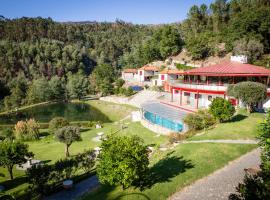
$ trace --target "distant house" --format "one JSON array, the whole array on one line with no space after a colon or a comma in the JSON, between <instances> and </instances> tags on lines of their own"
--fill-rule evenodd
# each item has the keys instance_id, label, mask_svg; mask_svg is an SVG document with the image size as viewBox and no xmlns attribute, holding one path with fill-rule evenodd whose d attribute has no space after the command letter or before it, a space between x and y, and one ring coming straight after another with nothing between
<instances>
[{"instance_id":1,"label":"distant house","mask_svg":"<svg viewBox=\"0 0 270 200\"><path fill-rule=\"evenodd\" d=\"M138 81L138 70L136 69L124 69L122 72L122 79L126 81Z\"/></svg>"},{"instance_id":2,"label":"distant house","mask_svg":"<svg viewBox=\"0 0 270 200\"><path fill-rule=\"evenodd\" d=\"M181 70L165 69L159 73L158 78L157 84L158 86L162 86L169 82L174 82L172 81L177 80L185 73L183 72L185 71ZM166 91L167 91L166 87L165 90Z\"/></svg>"},{"instance_id":3,"label":"distant house","mask_svg":"<svg viewBox=\"0 0 270 200\"><path fill-rule=\"evenodd\" d=\"M138 81L141 82L150 82L153 77L158 75L158 73L160 69L160 68L155 66L151 66L145 65L147 66L144 66L138 69Z\"/></svg>"}]
</instances>

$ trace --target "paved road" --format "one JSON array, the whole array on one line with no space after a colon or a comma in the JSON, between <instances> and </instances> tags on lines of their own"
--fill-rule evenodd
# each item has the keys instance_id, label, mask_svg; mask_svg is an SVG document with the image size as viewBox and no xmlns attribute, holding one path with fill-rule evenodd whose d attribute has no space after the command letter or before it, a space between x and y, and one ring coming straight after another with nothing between
<instances>
[{"instance_id":1,"label":"paved road","mask_svg":"<svg viewBox=\"0 0 270 200\"><path fill-rule=\"evenodd\" d=\"M251 167L259 166L260 162L260 152L258 148L249 153L232 162L225 167L215 172L211 175L198 181L191 185L176 193L169 198L169 200L228 200L229 194L235 192L235 188L238 184L238 183L242 181L244 176L244 169Z\"/></svg>"},{"instance_id":2,"label":"paved road","mask_svg":"<svg viewBox=\"0 0 270 200\"><path fill-rule=\"evenodd\" d=\"M50 196L44 198L43 200L74 200L78 198L87 192L95 188L99 185L98 178L95 176L93 176L89 178L80 182L77 184L75 186L72 190L66 191L68 190L63 190Z\"/></svg>"},{"instance_id":3,"label":"paved road","mask_svg":"<svg viewBox=\"0 0 270 200\"><path fill-rule=\"evenodd\" d=\"M256 140L194 140L190 141L185 141L182 143L221 143L236 144L258 144L258 141Z\"/></svg>"}]
</instances>

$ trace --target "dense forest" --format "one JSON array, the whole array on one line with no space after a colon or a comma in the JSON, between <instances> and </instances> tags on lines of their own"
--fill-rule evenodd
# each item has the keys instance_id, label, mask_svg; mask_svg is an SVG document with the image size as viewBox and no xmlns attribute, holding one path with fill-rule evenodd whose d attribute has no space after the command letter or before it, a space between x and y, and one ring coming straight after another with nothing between
<instances>
[{"instance_id":1,"label":"dense forest","mask_svg":"<svg viewBox=\"0 0 270 200\"><path fill-rule=\"evenodd\" d=\"M113 92L113 85L122 68L136 68L155 60L164 60L169 56L178 54L185 47L193 59L204 59L212 55L217 55L221 56L229 52L237 54L245 54L249 56L249 61L266 67L269 66L270 36L270 0L216 0L210 6L204 5L195 5L191 7L185 20L179 23L164 25L137 25L118 20L113 23L62 23L56 22L49 18L31 18L7 19L0 16L0 110L6 110L28 104L51 100L66 100L72 98L80 98L89 93L109 94Z\"/></svg>"}]
</instances>

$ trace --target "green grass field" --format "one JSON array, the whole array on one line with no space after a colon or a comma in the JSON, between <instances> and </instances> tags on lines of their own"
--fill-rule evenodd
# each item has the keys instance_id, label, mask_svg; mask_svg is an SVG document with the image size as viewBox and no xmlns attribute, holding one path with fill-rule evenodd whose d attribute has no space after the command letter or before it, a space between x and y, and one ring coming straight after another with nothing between
<instances>
[{"instance_id":1,"label":"green grass field","mask_svg":"<svg viewBox=\"0 0 270 200\"><path fill-rule=\"evenodd\" d=\"M119 188L115 188L103 186L96 191L90 194L84 198L87 199L165 199L176 191L200 178L209 174L225 165L230 161L242 155L256 147L255 145L212 144L181 144L172 151L170 150L163 152L156 150L151 159L152 171L158 176L154 183L142 192L130 189L124 192ZM100 132L104 132L104 134L117 133L121 135L137 135L143 139L147 145L152 145L157 146L168 143L168 137L164 136L159 136L145 128L138 122L132 122L128 119L121 122L118 121L129 115L131 111L136 110L136 108L130 106L114 104L101 101L86 101L90 104L108 116L112 123L106 123L103 128L99 129L91 128L84 128L81 133L82 141L76 142L71 145L70 150L72 156L87 149L91 149L101 144L92 140ZM251 139L256 137L256 130L258 122L262 120L263 114L254 113L247 117L243 117L235 121L217 125L214 129L210 130L205 134L201 136L193 136L190 140L209 139ZM56 141L51 133L49 135L37 141L27 142L31 151L35 154L35 159L42 160L52 163L59 159L64 157L64 144ZM10 181L6 169L0 167L0 173L4 174L4 177L0 177L0 184L6 187L7 193L11 193L17 196L27 188L26 180L23 171L14 170L15 180ZM42 134L49 131L46 129L41 129ZM124 123L125 129L121 128Z\"/></svg>"},{"instance_id":2,"label":"green grass field","mask_svg":"<svg viewBox=\"0 0 270 200\"><path fill-rule=\"evenodd\" d=\"M263 121L264 115L265 114L259 113L252 113L249 115L242 111L237 115L236 116L232 122L221 123L216 125L215 127L207 131L204 134L190 138L189 140L199 140L218 139L231 139L235 140L240 139L255 139L258 135L258 124Z\"/></svg>"},{"instance_id":3,"label":"green grass field","mask_svg":"<svg viewBox=\"0 0 270 200\"><path fill-rule=\"evenodd\" d=\"M148 189L141 191L137 189L130 189L123 191L121 187L116 187L102 186L82 198L84 200L124 200L162 200L166 199L175 192L201 178L210 174L216 170L226 165L230 161L235 159L253 149L256 145L243 145L221 144L181 144L172 151L156 153L151 160L151 170L154 175L153 182Z\"/></svg>"}]
</instances>

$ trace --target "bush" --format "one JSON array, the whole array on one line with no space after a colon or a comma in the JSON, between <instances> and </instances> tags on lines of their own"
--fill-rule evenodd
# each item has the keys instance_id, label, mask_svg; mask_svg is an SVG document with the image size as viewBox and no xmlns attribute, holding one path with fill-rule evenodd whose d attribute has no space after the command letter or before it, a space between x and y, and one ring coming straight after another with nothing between
<instances>
[{"instance_id":1,"label":"bush","mask_svg":"<svg viewBox=\"0 0 270 200\"><path fill-rule=\"evenodd\" d=\"M186 135L184 134L177 133L173 132L174 133L170 133L169 136L169 140L170 144L172 144L186 139Z\"/></svg>"},{"instance_id":2,"label":"bush","mask_svg":"<svg viewBox=\"0 0 270 200\"><path fill-rule=\"evenodd\" d=\"M66 118L60 117L56 117L52 119L49 123L49 128L51 133L54 133L56 130L65 126L68 126L69 124L68 120L64 119Z\"/></svg>"},{"instance_id":3,"label":"bush","mask_svg":"<svg viewBox=\"0 0 270 200\"><path fill-rule=\"evenodd\" d=\"M39 165L38 163L38 165L34 165L26 171L26 174L29 185L29 189L31 190L31 195L32 197L40 194L43 195L44 195L48 194L50 190L49 181L51 178L52 167L46 164Z\"/></svg>"},{"instance_id":4,"label":"bush","mask_svg":"<svg viewBox=\"0 0 270 200\"><path fill-rule=\"evenodd\" d=\"M95 164L95 158L93 150L89 150L74 156L71 158L61 159L57 161L54 165L40 164L42 165L34 165L29 169L28 169L26 173L28 182L29 183L29 187L31 191L32 197L35 197L39 195L47 195L55 190L55 188L65 180L72 178L79 173L83 172L78 170L82 169L86 175L92 170Z\"/></svg>"},{"instance_id":5,"label":"bush","mask_svg":"<svg viewBox=\"0 0 270 200\"><path fill-rule=\"evenodd\" d=\"M188 126L190 130L201 130L209 127L215 123L215 120L211 114L206 110L200 110L196 113L191 113L187 115L184 119L184 124L185 122Z\"/></svg>"},{"instance_id":6,"label":"bush","mask_svg":"<svg viewBox=\"0 0 270 200\"><path fill-rule=\"evenodd\" d=\"M10 128L4 128L4 129L0 131L0 140L13 140L15 138L14 135L13 130Z\"/></svg>"},{"instance_id":7,"label":"bush","mask_svg":"<svg viewBox=\"0 0 270 200\"><path fill-rule=\"evenodd\" d=\"M124 92L125 96L127 96L128 97L134 94L134 92L132 88L133 87L129 87L125 90L125 94Z\"/></svg>"},{"instance_id":8,"label":"bush","mask_svg":"<svg viewBox=\"0 0 270 200\"><path fill-rule=\"evenodd\" d=\"M123 136L119 136L115 134L109 136L103 140L101 145L102 151L98 156L99 160L97 167L97 173L99 180L102 184L117 185L121 185L123 189L133 186L138 187L144 182L146 177L148 173L148 167L149 163L148 156L148 150L146 145L144 145L143 140L137 136L129 136L131 137Z\"/></svg>"},{"instance_id":9,"label":"bush","mask_svg":"<svg viewBox=\"0 0 270 200\"><path fill-rule=\"evenodd\" d=\"M212 115L220 122L229 121L234 114L235 113L235 109L233 105L227 100L219 97L218 97L214 99L213 100L210 106L209 110Z\"/></svg>"},{"instance_id":10,"label":"bush","mask_svg":"<svg viewBox=\"0 0 270 200\"><path fill-rule=\"evenodd\" d=\"M124 85L125 81L124 80L120 78L121 79L117 79L115 83L116 87L119 88L120 88Z\"/></svg>"},{"instance_id":11,"label":"bush","mask_svg":"<svg viewBox=\"0 0 270 200\"><path fill-rule=\"evenodd\" d=\"M39 131L40 125L33 119L28 119L30 120L22 121L18 121L16 125L15 126L15 137L16 139L29 140L34 140L39 139Z\"/></svg>"}]
</instances>

